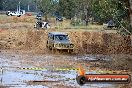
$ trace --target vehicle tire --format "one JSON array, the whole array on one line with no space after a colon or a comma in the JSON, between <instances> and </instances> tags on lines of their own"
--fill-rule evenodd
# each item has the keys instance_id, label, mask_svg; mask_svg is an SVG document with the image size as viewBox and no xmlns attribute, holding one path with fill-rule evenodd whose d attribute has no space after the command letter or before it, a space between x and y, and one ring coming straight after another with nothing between
<instances>
[{"instance_id":1,"label":"vehicle tire","mask_svg":"<svg viewBox=\"0 0 132 88\"><path fill-rule=\"evenodd\" d=\"M49 49L48 42L47 40L46 47L47 48Z\"/></svg>"},{"instance_id":2,"label":"vehicle tire","mask_svg":"<svg viewBox=\"0 0 132 88\"><path fill-rule=\"evenodd\" d=\"M35 23L34 28L36 28L36 24Z\"/></svg>"},{"instance_id":3,"label":"vehicle tire","mask_svg":"<svg viewBox=\"0 0 132 88\"><path fill-rule=\"evenodd\" d=\"M68 50L68 53L73 53L73 50Z\"/></svg>"},{"instance_id":4,"label":"vehicle tire","mask_svg":"<svg viewBox=\"0 0 132 88\"><path fill-rule=\"evenodd\" d=\"M39 24L36 24L36 29L40 30L38 29L40 28Z\"/></svg>"},{"instance_id":5,"label":"vehicle tire","mask_svg":"<svg viewBox=\"0 0 132 88\"><path fill-rule=\"evenodd\" d=\"M86 83L86 78L83 76L77 76L77 78L76 79L78 84L82 86L83 85Z\"/></svg>"},{"instance_id":6,"label":"vehicle tire","mask_svg":"<svg viewBox=\"0 0 132 88\"><path fill-rule=\"evenodd\" d=\"M52 50L52 48L53 47L49 46L49 49Z\"/></svg>"},{"instance_id":7,"label":"vehicle tire","mask_svg":"<svg viewBox=\"0 0 132 88\"><path fill-rule=\"evenodd\" d=\"M16 16L18 17L22 16L20 15Z\"/></svg>"}]
</instances>

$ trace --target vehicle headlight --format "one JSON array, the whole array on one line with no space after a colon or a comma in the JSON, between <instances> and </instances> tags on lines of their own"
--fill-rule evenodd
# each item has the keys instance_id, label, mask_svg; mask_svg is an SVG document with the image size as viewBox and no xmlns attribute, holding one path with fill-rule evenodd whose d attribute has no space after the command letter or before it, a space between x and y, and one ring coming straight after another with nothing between
<instances>
[{"instance_id":1,"label":"vehicle headlight","mask_svg":"<svg viewBox=\"0 0 132 88\"><path fill-rule=\"evenodd\" d=\"M57 43L53 45L56 47L59 47L59 44Z\"/></svg>"},{"instance_id":2,"label":"vehicle headlight","mask_svg":"<svg viewBox=\"0 0 132 88\"><path fill-rule=\"evenodd\" d=\"M62 47L62 44L58 43L57 43L53 45L55 45L55 47Z\"/></svg>"},{"instance_id":3,"label":"vehicle headlight","mask_svg":"<svg viewBox=\"0 0 132 88\"><path fill-rule=\"evenodd\" d=\"M59 44L59 47L62 47L62 44Z\"/></svg>"}]
</instances>

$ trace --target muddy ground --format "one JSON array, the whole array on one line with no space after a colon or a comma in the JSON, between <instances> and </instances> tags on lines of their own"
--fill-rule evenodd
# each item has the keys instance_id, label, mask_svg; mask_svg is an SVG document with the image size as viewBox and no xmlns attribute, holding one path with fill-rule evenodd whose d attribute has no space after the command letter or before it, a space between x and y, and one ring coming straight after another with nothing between
<instances>
[{"instance_id":1,"label":"muddy ground","mask_svg":"<svg viewBox=\"0 0 132 88\"><path fill-rule=\"evenodd\" d=\"M73 70L61 70L64 69L69 69L73 68L78 69L80 64L85 68L87 73L94 74L103 74L107 73L116 74L132 74L132 47L131 45L132 37L123 37L119 35L114 31L110 31L102 30L89 30L65 29L59 30L61 29L55 29L56 25L52 19L51 25L52 23L53 27L49 30L42 30L42 29L38 31L33 28L35 22L34 17L26 17L26 16L18 18L16 17L10 17L2 16L0 19L0 69L1 67L0 76L0 88L131 88L132 83L128 84L87 84L83 86L78 85L75 78L79 71ZM74 53L70 54L65 52L61 53L56 53L49 51L46 47L47 33L51 31L62 31L68 33L72 42L75 44L75 48ZM22 69L24 68L42 68L40 69ZM42 82L32 82L34 81L44 81ZM97 28L92 28L95 29Z\"/></svg>"},{"instance_id":2,"label":"muddy ground","mask_svg":"<svg viewBox=\"0 0 132 88\"><path fill-rule=\"evenodd\" d=\"M127 73L132 74L130 70L123 68L125 69L120 70L120 68L116 69L117 70L113 69L113 70L107 67L104 68L104 64L103 66L102 63L106 64L106 62L110 61L115 57L121 58L122 56L131 58L132 56L130 55L109 55L111 56L105 55L52 55L46 54L48 55L39 54L35 54L23 52L23 53L19 51L8 51L2 50L0 53L0 59L1 63L0 64L1 69L0 80L1 78L0 84L6 86L5 88L50 88L131 88L132 85L130 84L121 85L117 84L86 84L83 86L78 85L76 81L76 76L78 73L78 71L74 70L63 70L65 71L60 70L56 70L56 68L60 69L69 68L78 68L80 64L84 67L87 73L92 74L112 73L117 74L125 74ZM24 68L47 68L45 69L36 70L30 69L32 70L21 69ZM32 82L34 81L45 81L43 82Z\"/></svg>"}]
</instances>

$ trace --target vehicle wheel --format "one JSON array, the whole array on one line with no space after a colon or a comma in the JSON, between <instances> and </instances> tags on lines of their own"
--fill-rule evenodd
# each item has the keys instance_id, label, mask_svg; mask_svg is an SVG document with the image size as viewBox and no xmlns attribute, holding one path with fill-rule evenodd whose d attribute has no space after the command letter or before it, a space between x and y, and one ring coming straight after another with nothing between
<instances>
[{"instance_id":1,"label":"vehicle wheel","mask_svg":"<svg viewBox=\"0 0 132 88\"><path fill-rule=\"evenodd\" d=\"M52 48L53 47L49 46L49 49L52 50Z\"/></svg>"},{"instance_id":2,"label":"vehicle wheel","mask_svg":"<svg viewBox=\"0 0 132 88\"><path fill-rule=\"evenodd\" d=\"M76 79L78 84L82 86L83 85L86 83L86 78L83 76L78 76Z\"/></svg>"},{"instance_id":3,"label":"vehicle wheel","mask_svg":"<svg viewBox=\"0 0 132 88\"><path fill-rule=\"evenodd\" d=\"M34 28L36 28L36 24L35 23Z\"/></svg>"},{"instance_id":4,"label":"vehicle wheel","mask_svg":"<svg viewBox=\"0 0 132 88\"><path fill-rule=\"evenodd\" d=\"M46 45L46 49L47 47L49 49L48 45Z\"/></svg>"},{"instance_id":5,"label":"vehicle wheel","mask_svg":"<svg viewBox=\"0 0 132 88\"><path fill-rule=\"evenodd\" d=\"M49 49L48 42L47 40L46 47L47 49L48 47Z\"/></svg>"},{"instance_id":6,"label":"vehicle wheel","mask_svg":"<svg viewBox=\"0 0 132 88\"><path fill-rule=\"evenodd\" d=\"M20 15L16 16L18 17L22 16Z\"/></svg>"},{"instance_id":7,"label":"vehicle wheel","mask_svg":"<svg viewBox=\"0 0 132 88\"><path fill-rule=\"evenodd\" d=\"M68 53L72 53L74 51L72 50L67 50Z\"/></svg>"},{"instance_id":8,"label":"vehicle wheel","mask_svg":"<svg viewBox=\"0 0 132 88\"><path fill-rule=\"evenodd\" d=\"M36 29L40 30L38 29L40 28L39 24L36 24Z\"/></svg>"},{"instance_id":9,"label":"vehicle wheel","mask_svg":"<svg viewBox=\"0 0 132 88\"><path fill-rule=\"evenodd\" d=\"M8 13L7 16L10 16Z\"/></svg>"}]
</instances>

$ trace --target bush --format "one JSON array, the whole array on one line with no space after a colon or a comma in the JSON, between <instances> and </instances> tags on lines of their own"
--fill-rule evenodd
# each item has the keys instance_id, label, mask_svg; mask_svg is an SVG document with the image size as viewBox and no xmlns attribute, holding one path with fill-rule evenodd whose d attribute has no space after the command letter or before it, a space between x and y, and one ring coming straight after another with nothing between
<instances>
[{"instance_id":1,"label":"bush","mask_svg":"<svg viewBox=\"0 0 132 88\"><path fill-rule=\"evenodd\" d=\"M76 20L72 19L71 21L71 25L76 26L82 26L83 25L83 21L79 19Z\"/></svg>"},{"instance_id":2,"label":"bush","mask_svg":"<svg viewBox=\"0 0 132 88\"><path fill-rule=\"evenodd\" d=\"M131 32L132 34L132 29L131 31L132 27L128 21L126 20L122 20L120 23L118 29L119 27L119 33L122 35L130 35Z\"/></svg>"}]
</instances>

